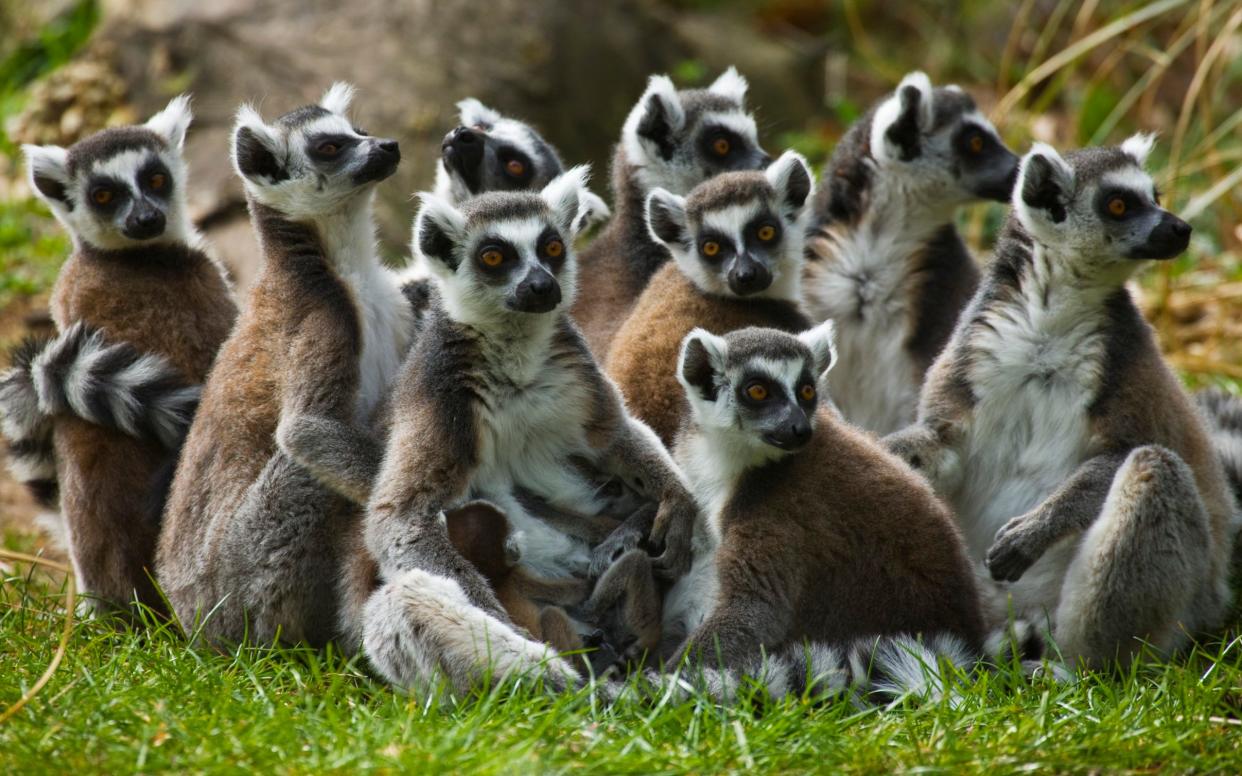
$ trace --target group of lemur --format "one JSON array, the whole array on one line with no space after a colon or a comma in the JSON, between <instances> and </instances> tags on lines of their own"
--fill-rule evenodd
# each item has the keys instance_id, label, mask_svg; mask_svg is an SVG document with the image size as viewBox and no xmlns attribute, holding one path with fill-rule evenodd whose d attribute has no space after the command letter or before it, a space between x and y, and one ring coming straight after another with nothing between
<instances>
[{"instance_id":1,"label":"group of lemur","mask_svg":"<svg viewBox=\"0 0 1242 776\"><path fill-rule=\"evenodd\" d=\"M1097 666L1129 661L1145 645L1165 654L1220 626L1226 614L1242 465L1242 404L1219 392L1191 399L1168 368L1125 283L1146 260L1171 259L1186 250L1192 228L1164 208L1145 168L1151 137L1063 154L1040 143L1019 159L963 90L912 73L851 126L816 183L804 157L790 150L773 160L760 145L744 78L731 68L705 89L681 89L655 75L625 121L612 165L612 210L532 127L467 98L441 148L434 192L420 195L408 269L390 270L376 255L373 192L399 166L398 142L369 134L347 118L354 89L344 84L269 123L250 105L238 110L230 148L264 258L244 303L187 215L183 143L192 113L181 96L143 125L106 129L69 147L25 147L31 185L74 239L50 302L58 335L19 347L0 387L11 469L60 517L76 576L97 607L124 612L135 602L173 616L195 640L337 643L403 689L445 680L459 691L485 680L532 673L558 689L638 670L658 677L687 659L719 690L754 676L772 693L916 687L920 670L943 659L968 669L1003 651L1034 659L1050 637L1058 660ZM1013 205L982 274L953 224L957 208L984 199ZM578 255L577 239L596 222L607 222Z\"/></svg>"}]
</instances>

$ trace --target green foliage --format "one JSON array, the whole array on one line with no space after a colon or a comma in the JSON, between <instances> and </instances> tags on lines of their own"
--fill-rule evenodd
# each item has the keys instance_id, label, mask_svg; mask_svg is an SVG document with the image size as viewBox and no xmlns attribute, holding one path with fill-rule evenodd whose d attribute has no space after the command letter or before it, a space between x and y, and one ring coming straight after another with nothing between
<instances>
[{"instance_id":1,"label":"green foliage","mask_svg":"<svg viewBox=\"0 0 1242 776\"><path fill-rule=\"evenodd\" d=\"M36 39L22 42L18 47L0 62L0 95L7 96L19 90L40 76L68 62L87 40L99 21L99 9L97 0L77 0L69 11L51 20L39 33Z\"/></svg>"},{"instance_id":2,"label":"green foliage","mask_svg":"<svg viewBox=\"0 0 1242 776\"><path fill-rule=\"evenodd\" d=\"M12 201L0 201L0 310L18 296L31 295L48 289L54 281L60 266L70 251L69 241L43 205L34 199Z\"/></svg>"}]
</instances>

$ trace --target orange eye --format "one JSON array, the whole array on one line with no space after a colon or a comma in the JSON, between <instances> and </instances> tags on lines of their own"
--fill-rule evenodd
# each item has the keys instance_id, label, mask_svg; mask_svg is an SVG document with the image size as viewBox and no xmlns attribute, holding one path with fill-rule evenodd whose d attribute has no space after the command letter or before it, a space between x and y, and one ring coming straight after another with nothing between
<instances>
[{"instance_id":1,"label":"orange eye","mask_svg":"<svg viewBox=\"0 0 1242 776\"><path fill-rule=\"evenodd\" d=\"M978 153L982 151L984 146L984 139L982 135L976 134L971 137L969 141L969 148L974 153Z\"/></svg>"},{"instance_id":2,"label":"orange eye","mask_svg":"<svg viewBox=\"0 0 1242 776\"><path fill-rule=\"evenodd\" d=\"M761 241L768 242L774 239L776 234L776 231L774 227L770 225L764 225L758 230L757 235Z\"/></svg>"},{"instance_id":3,"label":"orange eye","mask_svg":"<svg viewBox=\"0 0 1242 776\"><path fill-rule=\"evenodd\" d=\"M504 258L503 254L498 250L492 249L484 251L480 257L481 262L485 265L492 268L497 267L503 262Z\"/></svg>"},{"instance_id":4,"label":"orange eye","mask_svg":"<svg viewBox=\"0 0 1242 776\"><path fill-rule=\"evenodd\" d=\"M149 183L150 188L157 191L164 189L166 182L166 176L160 172L150 176Z\"/></svg>"},{"instance_id":5,"label":"orange eye","mask_svg":"<svg viewBox=\"0 0 1242 776\"><path fill-rule=\"evenodd\" d=\"M111 189L105 188L97 188L91 193L91 197L94 202L99 205L106 205L113 201L114 193Z\"/></svg>"},{"instance_id":6,"label":"orange eye","mask_svg":"<svg viewBox=\"0 0 1242 776\"><path fill-rule=\"evenodd\" d=\"M508 173L513 176L521 176L525 171L525 166L520 160L512 159L506 163L505 168Z\"/></svg>"},{"instance_id":7,"label":"orange eye","mask_svg":"<svg viewBox=\"0 0 1242 776\"><path fill-rule=\"evenodd\" d=\"M1114 197L1108 201L1107 208L1110 214L1119 217L1124 215L1127 210L1127 206L1124 200L1119 197Z\"/></svg>"},{"instance_id":8,"label":"orange eye","mask_svg":"<svg viewBox=\"0 0 1242 776\"><path fill-rule=\"evenodd\" d=\"M713 141L712 148L714 153L719 156L725 156L730 152L731 148L730 142L727 138L721 137Z\"/></svg>"},{"instance_id":9,"label":"orange eye","mask_svg":"<svg viewBox=\"0 0 1242 776\"><path fill-rule=\"evenodd\" d=\"M714 241L706 241L701 247L701 251L705 256L712 257L716 256L720 251L720 245Z\"/></svg>"},{"instance_id":10,"label":"orange eye","mask_svg":"<svg viewBox=\"0 0 1242 776\"><path fill-rule=\"evenodd\" d=\"M759 383L754 383L746 388L746 393L749 398L754 401L759 402L766 400L769 394L768 389L763 385Z\"/></svg>"},{"instance_id":11,"label":"orange eye","mask_svg":"<svg viewBox=\"0 0 1242 776\"><path fill-rule=\"evenodd\" d=\"M558 258L564 253L564 244L559 240L552 240L546 245L545 250L546 255L553 258Z\"/></svg>"},{"instance_id":12,"label":"orange eye","mask_svg":"<svg viewBox=\"0 0 1242 776\"><path fill-rule=\"evenodd\" d=\"M336 144L331 142L324 142L317 147L317 151L324 156L334 156L340 151L340 147Z\"/></svg>"},{"instance_id":13,"label":"orange eye","mask_svg":"<svg viewBox=\"0 0 1242 776\"><path fill-rule=\"evenodd\" d=\"M816 398L816 391L813 385L809 384L804 384L799 391L800 397L805 401L810 401Z\"/></svg>"}]
</instances>

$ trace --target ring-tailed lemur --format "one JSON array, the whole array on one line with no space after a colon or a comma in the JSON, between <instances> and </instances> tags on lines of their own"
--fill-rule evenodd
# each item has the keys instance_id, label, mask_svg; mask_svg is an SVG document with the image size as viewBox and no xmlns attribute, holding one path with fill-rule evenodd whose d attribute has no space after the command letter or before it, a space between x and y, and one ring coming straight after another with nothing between
<instances>
[{"instance_id":1,"label":"ring-tailed lemur","mask_svg":"<svg viewBox=\"0 0 1242 776\"><path fill-rule=\"evenodd\" d=\"M800 308L800 291L804 252L805 218L813 185L811 173L803 157L788 151L763 172L728 172L698 185L686 199L657 188L647 199L647 218L652 238L667 249L674 260L657 271L614 339L607 361L607 372L621 390L630 412L651 426L666 444L671 444L689 409L674 370L683 338L697 327L718 335L755 325L799 333L812 325Z\"/></svg>"},{"instance_id":2,"label":"ring-tailed lemur","mask_svg":"<svg viewBox=\"0 0 1242 776\"><path fill-rule=\"evenodd\" d=\"M412 333L412 316L396 278L376 256L372 211L376 184L394 173L401 157L396 141L373 137L356 128L346 116L353 89L338 82L318 104L301 107L268 124L249 105L240 108L232 137L232 161L244 184L264 263L240 320L221 352L203 391L200 407L186 440L165 515L157 562L159 579L182 624L189 630L200 616L208 618L200 632L209 639L274 638L321 643L334 636L337 611L335 601L343 539L361 512L354 504L330 491L290 455L314 456L296 447L305 438L380 452L366 425L400 364Z\"/></svg>"},{"instance_id":3,"label":"ring-tailed lemur","mask_svg":"<svg viewBox=\"0 0 1242 776\"><path fill-rule=\"evenodd\" d=\"M915 420L919 388L927 369L949 339L957 319L978 285L979 273L952 220L959 206L984 199L1008 201L1016 174L1018 158L1005 147L990 122L977 111L973 99L955 86L933 88L924 73L912 73L903 79L897 89L855 123L840 142L825 169L815 208L816 225L811 234L803 289L808 313L816 320L832 319L837 322L840 362L829 379L833 397L847 420L880 434L896 431Z\"/></svg>"},{"instance_id":4,"label":"ring-tailed lemur","mask_svg":"<svg viewBox=\"0 0 1242 776\"><path fill-rule=\"evenodd\" d=\"M691 572L674 585L665 602L665 637L686 640L670 655L732 672L754 671L766 651L775 657L764 677L773 693L806 690L807 664L795 659L810 650L813 674L832 673L820 690L841 688L833 683L866 682L866 665L847 658L875 649L871 689L926 690L940 655L965 668L980 658L985 639L980 597L965 547L948 511L924 480L864 432L852 427L820 399L819 388L834 359L832 321L797 335L753 327L718 336L696 329L685 338L675 373L692 408L673 453L689 479L704 518L695 531L695 561Z\"/></svg>"},{"instance_id":5,"label":"ring-tailed lemur","mask_svg":"<svg viewBox=\"0 0 1242 776\"><path fill-rule=\"evenodd\" d=\"M1177 649L1193 634L1218 625L1231 599L1228 577L1237 508L1201 417L1160 354L1150 326L1142 318L1124 284L1145 260L1174 258L1188 246L1192 227L1161 207L1150 175L1142 169L1153 140L1140 134L1117 147L1084 149L1063 156L1039 143L1022 160L1013 207L986 278L924 386L917 424L885 439L888 446L925 473L954 509L974 560L985 562L1000 586L992 594L1001 610L1008 595L1018 616L1046 619L1064 657L1094 665L1133 658L1144 641L1160 652Z\"/></svg>"},{"instance_id":6,"label":"ring-tailed lemur","mask_svg":"<svg viewBox=\"0 0 1242 776\"><path fill-rule=\"evenodd\" d=\"M75 251L62 267L52 293L51 312L60 334L55 340L25 348L14 368L0 380L0 408L16 465L29 470L17 472L51 506L58 499L78 584L104 609L119 609L136 600L158 610L164 606L150 579L163 502L182 435L197 398L196 384L204 379L237 313L223 269L209 254L185 211L187 176L181 150L192 117L187 96L180 96L143 125L106 129L69 147L24 146L31 186L71 235Z\"/></svg>"},{"instance_id":7,"label":"ring-tailed lemur","mask_svg":"<svg viewBox=\"0 0 1242 776\"><path fill-rule=\"evenodd\" d=\"M667 250L652 239L645 220L645 200L656 187L683 196L703 181L723 171L762 169L771 159L758 144L755 121L744 105L748 82L731 67L706 89L677 91L668 76L653 76L626 120L612 164L613 219L582 255L582 289L571 313L593 353L601 361L606 357L609 343L650 278L668 258Z\"/></svg>"},{"instance_id":8,"label":"ring-tailed lemur","mask_svg":"<svg viewBox=\"0 0 1242 776\"><path fill-rule=\"evenodd\" d=\"M519 535L522 565L552 578L587 574L592 562L591 546L527 513L512 493L518 485L554 505L596 514L600 496L571 460L580 458L661 504L649 540L664 549L654 563L668 576L677 577L687 568L695 506L674 464L650 429L627 415L616 388L604 377L565 311L573 296L577 271L572 242L581 214L586 168L576 168L550 183L541 193L491 192L456 206L434 195L424 195L414 231L414 247L432 269L439 295L395 385L389 445L368 508L364 543L378 563L379 586L359 612L345 612L345 629L359 639L377 670L401 687L417 686L445 674L453 687L464 690L488 674L502 676L543 666L543 676L556 687L579 679L571 665L511 627L488 582L452 546L436 515L470 499L485 498L501 508Z\"/></svg>"}]
</instances>

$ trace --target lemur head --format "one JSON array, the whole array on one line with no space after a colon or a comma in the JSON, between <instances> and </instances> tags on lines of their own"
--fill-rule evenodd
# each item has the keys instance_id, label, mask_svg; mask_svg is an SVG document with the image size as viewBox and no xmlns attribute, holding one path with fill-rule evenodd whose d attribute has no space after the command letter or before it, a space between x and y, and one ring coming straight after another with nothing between
<instances>
[{"instance_id":1,"label":"lemur head","mask_svg":"<svg viewBox=\"0 0 1242 776\"><path fill-rule=\"evenodd\" d=\"M512 315L547 314L571 303L576 286L576 265L571 242L589 216L584 194L590 168L579 165L553 180L539 192L489 192L457 205L435 194L421 194L421 207L413 229L413 251L423 259L437 281L449 313L456 320L473 323L512 321Z\"/></svg>"},{"instance_id":2,"label":"lemur head","mask_svg":"<svg viewBox=\"0 0 1242 776\"><path fill-rule=\"evenodd\" d=\"M715 439L743 457L748 465L766 462L802 448L811 438L815 427L819 385L835 359L834 324L829 320L797 336L772 329L746 328L719 337L697 328L683 340L676 373L684 388L692 411L692 422L697 429L713 433Z\"/></svg>"},{"instance_id":3,"label":"lemur head","mask_svg":"<svg viewBox=\"0 0 1242 776\"><path fill-rule=\"evenodd\" d=\"M759 145L755 121L744 105L748 83L732 66L706 89L677 91L667 75L652 76L644 93L629 115L623 127L622 148L626 163L634 168L644 190L649 191L658 187L684 196L699 183L721 172L762 169L771 159Z\"/></svg>"},{"instance_id":4,"label":"lemur head","mask_svg":"<svg viewBox=\"0 0 1242 776\"><path fill-rule=\"evenodd\" d=\"M300 107L267 124L252 106L246 105L239 110L233 133L232 160L249 196L293 219L310 219L337 211L356 196L373 191L374 184L394 174L400 160L398 141L373 137L352 124L346 114L354 93L352 86L338 81L325 94L319 104Z\"/></svg>"},{"instance_id":5,"label":"lemur head","mask_svg":"<svg viewBox=\"0 0 1242 776\"><path fill-rule=\"evenodd\" d=\"M1090 148L1072 152L1063 157L1047 145L1037 143L1023 159L1014 196L1014 215L1036 241L1054 248L1053 255L1072 256L1078 272L1118 270L1121 275L1128 275L1136 265L1136 260L1174 258L1187 248L1193 227L1159 205L1159 195L1144 165L1155 139L1149 135L1135 135L1116 147Z\"/></svg>"},{"instance_id":6,"label":"lemur head","mask_svg":"<svg viewBox=\"0 0 1242 776\"><path fill-rule=\"evenodd\" d=\"M502 115L472 97L457 103L460 124L445 136L441 145L441 158L437 165L435 194L456 204L487 191L539 191L565 170L556 150L530 124ZM603 200L587 191L591 222L606 220L611 213Z\"/></svg>"},{"instance_id":7,"label":"lemur head","mask_svg":"<svg viewBox=\"0 0 1242 776\"><path fill-rule=\"evenodd\" d=\"M69 147L24 145L31 186L78 243L102 249L124 249L150 242L196 242L198 238L186 215L185 198L186 168L180 152L192 117L188 95L174 98L166 108L143 125L105 129Z\"/></svg>"},{"instance_id":8,"label":"lemur head","mask_svg":"<svg viewBox=\"0 0 1242 776\"><path fill-rule=\"evenodd\" d=\"M938 202L950 206L981 199L1008 202L1013 189L1018 159L1003 143L993 125L978 111L972 98L956 86L934 88L923 72L913 72L903 78L895 92L878 104L871 118L869 146L877 167L905 182L906 187L919 189L930 202Z\"/></svg>"},{"instance_id":9,"label":"lemur head","mask_svg":"<svg viewBox=\"0 0 1242 776\"><path fill-rule=\"evenodd\" d=\"M809 199L813 188L812 175L804 157L789 150L764 171L725 172L698 185L684 198L658 187L646 199L647 225L653 239L667 247L682 272L704 293L731 297L764 296L793 300L798 298Z\"/></svg>"}]
</instances>

